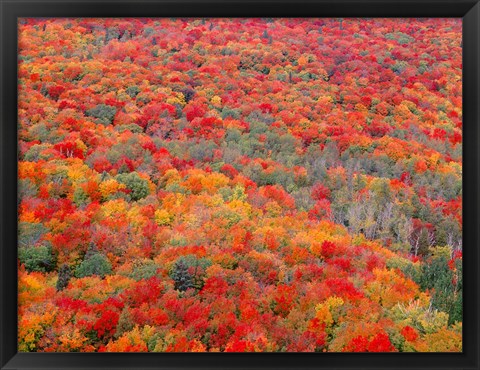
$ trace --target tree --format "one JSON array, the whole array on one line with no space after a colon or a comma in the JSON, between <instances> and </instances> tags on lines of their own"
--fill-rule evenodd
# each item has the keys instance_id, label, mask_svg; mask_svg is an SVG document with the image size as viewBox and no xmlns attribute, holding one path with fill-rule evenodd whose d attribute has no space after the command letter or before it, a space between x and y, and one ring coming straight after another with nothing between
<instances>
[{"instance_id":1,"label":"tree","mask_svg":"<svg viewBox=\"0 0 480 370\"><path fill-rule=\"evenodd\" d=\"M42 223L19 222L18 229L19 238L18 242L20 247L30 247L36 244L41 238L48 230Z\"/></svg>"},{"instance_id":2,"label":"tree","mask_svg":"<svg viewBox=\"0 0 480 370\"><path fill-rule=\"evenodd\" d=\"M78 278L95 275L99 276L103 278L104 277L112 272L112 267L110 262L108 258L104 255L98 252L95 245L91 242L89 249L80 265L76 268L75 272L75 276Z\"/></svg>"},{"instance_id":3,"label":"tree","mask_svg":"<svg viewBox=\"0 0 480 370\"><path fill-rule=\"evenodd\" d=\"M436 247L434 255L422 265L422 274L420 278L420 285L423 290L433 290L432 299L432 306L436 309L440 310L449 314L449 323L453 323L462 319L462 286L462 267L461 260L449 259L450 252L449 248Z\"/></svg>"},{"instance_id":4,"label":"tree","mask_svg":"<svg viewBox=\"0 0 480 370\"><path fill-rule=\"evenodd\" d=\"M140 93L140 89L136 86L131 86L126 89L126 93L133 99Z\"/></svg>"},{"instance_id":5,"label":"tree","mask_svg":"<svg viewBox=\"0 0 480 370\"><path fill-rule=\"evenodd\" d=\"M129 332L135 327L134 320L128 307L125 307L122 311L119 317L115 332L115 338L120 338L124 333L128 333Z\"/></svg>"},{"instance_id":6,"label":"tree","mask_svg":"<svg viewBox=\"0 0 480 370\"><path fill-rule=\"evenodd\" d=\"M112 124L117 110L114 106L112 106L104 104L99 104L93 108L86 111L86 116L91 116L98 119L100 123L104 124L105 125Z\"/></svg>"},{"instance_id":7,"label":"tree","mask_svg":"<svg viewBox=\"0 0 480 370\"><path fill-rule=\"evenodd\" d=\"M130 196L132 200L137 201L141 199L146 197L149 193L149 188L148 181L142 178L135 171L130 173L125 173L117 175L116 178L117 181L124 184L130 191Z\"/></svg>"},{"instance_id":8,"label":"tree","mask_svg":"<svg viewBox=\"0 0 480 370\"><path fill-rule=\"evenodd\" d=\"M188 270L188 267L184 261L180 260L180 261L176 262L173 268L171 273L171 277L175 283L175 289L182 292L194 287L193 277Z\"/></svg>"},{"instance_id":9,"label":"tree","mask_svg":"<svg viewBox=\"0 0 480 370\"><path fill-rule=\"evenodd\" d=\"M55 267L55 260L53 255L51 246L47 245L39 245L41 246L36 246L19 248L18 256L20 263L24 264L26 269L29 271L34 271L47 272L53 270Z\"/></svg>"},{"instance_id":10,"label":"tree","mask_svg":"<svg viewBox=\"0 0 480 370\"><path fill-rule=\"evenodd\" d=\"M62 264L62 265L59 270L57 284L56 282L56 287L57 291L61 291L65 289L68 285L71 278L71 271L70 267L66 264Z\"/></svg>"},{"instance_id":11,"label":"tree","mask_svg":"<svg viewBox=\"0 0 480 370\"><path fill-rule=\"evenodd\" d=\"M409 238L412 249L411 248L412 253L416 256L420 255L422 256L427 255L430 247L434 246L435 242L435 234L433 229L421 226L413 230Z\"/></svg>"}]
</instances>

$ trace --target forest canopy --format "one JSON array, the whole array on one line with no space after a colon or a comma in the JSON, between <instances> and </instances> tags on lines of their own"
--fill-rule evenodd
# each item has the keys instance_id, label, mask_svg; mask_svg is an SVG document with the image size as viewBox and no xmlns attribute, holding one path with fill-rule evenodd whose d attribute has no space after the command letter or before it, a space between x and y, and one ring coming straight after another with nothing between
<instances>
[{"instance_id":1,"label":"forest canopy","mask_svg":"<svg viewBox=\"0 0 480 370\"><path fill-rule=\"evenodd\" d=\"M18 91L19 189L18 198L19 351L27 352L462 352L462 19L220 19L67 19L19 19Z\"/></svg>"}]
</instances>

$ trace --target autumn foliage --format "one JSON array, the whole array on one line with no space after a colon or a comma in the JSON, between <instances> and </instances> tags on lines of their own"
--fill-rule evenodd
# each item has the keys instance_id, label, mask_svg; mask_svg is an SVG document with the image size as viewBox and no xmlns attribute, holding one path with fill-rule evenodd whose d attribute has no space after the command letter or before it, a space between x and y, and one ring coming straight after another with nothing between
<instances>
[{"instance_id":1,"label":"autumn foliage","mask_svg":"<svg viewBox=\"0 0 480 370\"><path fill-rule=\"evenodd\" d=\"M462 351L462 97L461 19L42 19L19 20L19 200L18 205L19 244L19 351L29 352L439 352Z\"/></svg>"}]
</instances>

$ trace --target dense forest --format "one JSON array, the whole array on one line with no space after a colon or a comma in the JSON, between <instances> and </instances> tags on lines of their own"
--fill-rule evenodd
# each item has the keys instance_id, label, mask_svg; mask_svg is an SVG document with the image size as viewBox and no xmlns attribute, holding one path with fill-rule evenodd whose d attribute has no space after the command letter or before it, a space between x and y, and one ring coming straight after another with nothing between
<instances>
[{"instance_id":1,"label":"dense forest","mask_svg":"<svg viewBox=\"0 0 480 370\"><path fill-rule=\"evenodd\" d=\"M19 20L19 151L18 176L19 350L27 352L181 352L282 351L299 352L445 352L462 350L462 56L461 19L37 19Z\"/></svg>"}]
</instances>

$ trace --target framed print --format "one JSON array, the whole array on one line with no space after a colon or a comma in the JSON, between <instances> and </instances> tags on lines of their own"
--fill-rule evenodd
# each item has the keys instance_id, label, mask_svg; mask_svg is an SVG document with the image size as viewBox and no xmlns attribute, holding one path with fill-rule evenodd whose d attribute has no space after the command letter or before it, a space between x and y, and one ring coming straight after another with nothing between
<instances>
[{"instance_id":1,"label":"framed print","mask_svg":"<svg viewBox=\"0 0 480 370\"><path fill-rule=\"evenodd\" d=\"M478 1L307 1L295 2L247 1L107 1L96 3L85 1L2 1L1 241L1 369L286 368L366 369L411 368L478 369L478 298L479 54L479 7Z\"/></svg>"}]
</instances>

